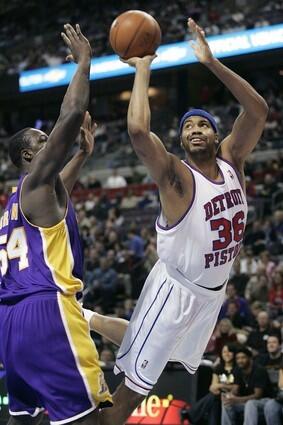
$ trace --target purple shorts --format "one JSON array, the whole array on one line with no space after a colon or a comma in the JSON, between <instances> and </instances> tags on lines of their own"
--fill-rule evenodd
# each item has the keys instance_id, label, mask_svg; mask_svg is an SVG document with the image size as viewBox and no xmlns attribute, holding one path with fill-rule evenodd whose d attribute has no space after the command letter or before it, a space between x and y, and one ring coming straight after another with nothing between
<instances>
[{"instance_id":1,"label":"purple shorts","mask_svg":"<svg viewBox=\"0 0 283 425\"><path fill-rule=\"evenodd\" d=\"M36 416L40 411L47 409L51 424L62 424L70 422L89 414L99 406L110 405L112 400L102 372L98 362L98 355L94 344L89 334L88 324L83 316L81 308L74 296L68 296L58 293L40 294L30 296L13 305L6 305L0 304L0 359L3 363L6 371L7 385L9 397L9 406L11 415L27 415Z\"/></svg>"}]
</instances>

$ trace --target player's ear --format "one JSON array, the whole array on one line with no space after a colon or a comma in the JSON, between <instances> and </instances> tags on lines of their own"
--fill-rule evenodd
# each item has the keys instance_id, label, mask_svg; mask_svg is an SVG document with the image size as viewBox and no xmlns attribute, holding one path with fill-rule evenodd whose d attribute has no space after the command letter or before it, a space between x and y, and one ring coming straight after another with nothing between
<instances>
[{"instance_id":1,"label":"player's ear","mask_svg":"<svg viewBox=\"0 0 283 425\"><path fill-rule=\"evenodd\" d=\"M220 141L219 136L216 132L215 137L215 146L217 150L219 147Z\"/></svg>"},{"instance_id":2,"label":"player's ear","mask_svg":"<svg viewBox=\"0 0 283 425\"><path fill-rule=\"evenodd\" d=\"M22 157L25 161L30 162L31 162L32 158L33 158L33 154L32 154L31 150L27 149L23 149L25 150L22 150Z\"/></svg>"},{"instance_id":3,"label":"player's ear","mask_svg":"<svg viewBox=\"0 0 283 425\"><path fill-rule=\"evenodd\" d=\"M183 150L184 148L184 146L182 141L182 137L180 135L180 145Z\"/></svg>"}]
</instances>

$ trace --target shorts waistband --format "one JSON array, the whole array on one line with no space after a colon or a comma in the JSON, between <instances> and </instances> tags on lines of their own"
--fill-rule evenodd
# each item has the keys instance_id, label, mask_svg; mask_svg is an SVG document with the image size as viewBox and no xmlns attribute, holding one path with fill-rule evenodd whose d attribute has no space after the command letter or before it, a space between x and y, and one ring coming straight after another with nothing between
<instances>
[{"instance_id":1,"label":"shorts waistband","mask_svg":"<svg viewBox=\"0 0 283 425\"><path fill-rule=\"evenodd\" d=\"M16 296L13 297L8 299L2 298L0 301L0 305L15 305L22 302L34 300L38 298L42 299L44 298L55 299L57 296L57 292L59 291L41 291L43 292L38 292L27 294Z\"/></svg>"},{"instance_id":2,"label":"shorts waistband","mask_svg":"<svg viewBox=\"0 0 283 425\"><path fill-rule=\"evenodd\" d=\"M193 282L187 279L181 271L171 266L167 265L166 266L166 270L170 277L177 281L184 286L189 289L195 290L199 292L204 293L207 295L210 293L212 295L216 293L221 292L225 287L228 280L227 278L221 285L220 285L216 287L209 287L200 285Z\"/></svg>"}]
</instances>

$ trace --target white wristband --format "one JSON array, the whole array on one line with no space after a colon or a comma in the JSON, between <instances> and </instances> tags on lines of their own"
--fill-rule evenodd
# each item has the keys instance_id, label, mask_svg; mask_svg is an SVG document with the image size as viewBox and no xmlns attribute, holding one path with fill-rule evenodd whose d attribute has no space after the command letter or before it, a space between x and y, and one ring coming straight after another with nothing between
<instances>
[{"instance_id":1,"label":"white wristband","mask_svg":"<svg viewBox=\"0 0 283 425\"><path fill-rule=\"evenodd\" d=\"M84 317L90 325L90 321L92 317L95 313L92 311L88 309L83 308L83 311Z\"/></svg>"}]
</instances>

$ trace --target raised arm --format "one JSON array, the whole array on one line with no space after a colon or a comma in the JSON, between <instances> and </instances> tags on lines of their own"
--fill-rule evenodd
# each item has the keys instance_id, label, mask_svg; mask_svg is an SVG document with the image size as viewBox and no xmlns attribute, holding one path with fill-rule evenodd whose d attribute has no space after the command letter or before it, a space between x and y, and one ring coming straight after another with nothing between
<instances>
[{"instance_id":1,"label":"raised arm","mask_svg":"<svg viewBox=\"0 0 283 425\"><path fill-rule=\"evenodd\" d=\"M62 169L67 155L74 142L81 126L88 105L89 97L89 78L91 50L88 40L82 35L79 25L76 25L76 31L70 24L64 25L65 33L61 34L63 39L72 52L68 58L79 64L78 65L76 72L68 88L61 106L60 115L49 137L45 148L40 151L33 161L27 184L31 187L37 187L43 184L53 183Z\"/></svg>"},{"instance_id":2,"label":"raised arm","mask_svg":"<svg viewBox=\"0 0 283 425\"><path fill-rule=\"evenodd\" d=\"M221 148L222 156L231 161L240 169L241 169L246 158L254 148L259 140L263 131L268 112L268 107L265 101L248 82L224 65L214 57L205 38L205 33L192 19L188 19L188 26L193 36L194 40L192 47L198 60L206 66L229 90L241 105L243 110L235 121L231 134L228 135L222 143Z\"/></svg>"},{"instance_id":3,"label":"raised arm","mask_svg":"<svg viewBox=\"0 0 283 425\"><path fill-rule=\"evenodd\" d=\"M160 186L164 183L165 179L163 178L166 173L168 174L169 155L160 139L155 134L150 131L150 120L151 116L150 111L148 95L148 90L150 78L150 65L155 56L147 56L143 58L132 58L126 61L129 65L134 66L136 70L135 78L132 92L128 110L128 115L127 119L128 125L128 132L135 152L148 169L150 174L155 182Z\"/></svg>"},{"instance_id":4,"label":"raised arm","mask_svg":"<svg viewBox=\"0 0 283 425\"><path fill-rule=\"evenodd\" d=\"M90 115L88 111L85 114L83 123L80 129L80 146L78 151L73 157L65 166L60 175L64 185L68 192L70 194L79 176L81 169L89 157L92 155L94 147L95 139L95 130L97 126L95 122L92 125L92 120Z\"/></svg>"}]
</instances>

